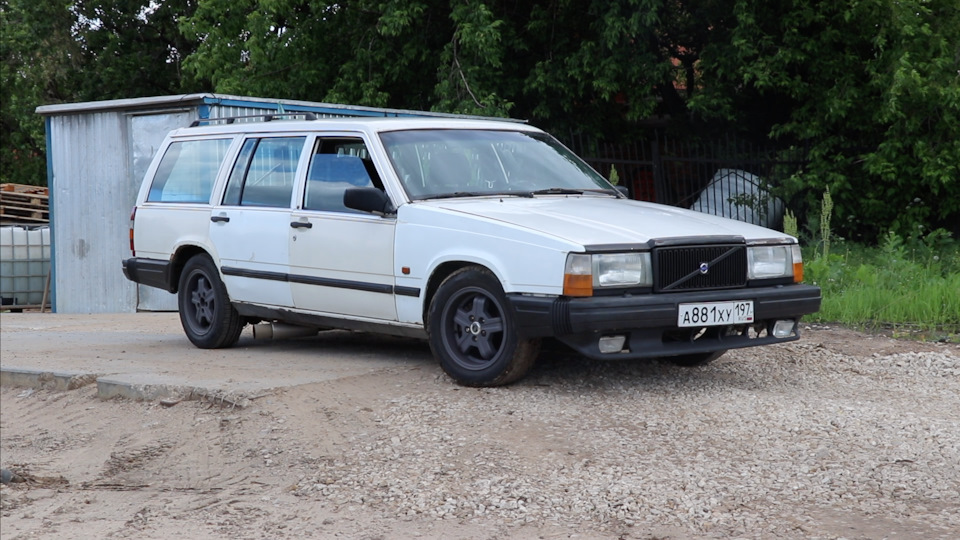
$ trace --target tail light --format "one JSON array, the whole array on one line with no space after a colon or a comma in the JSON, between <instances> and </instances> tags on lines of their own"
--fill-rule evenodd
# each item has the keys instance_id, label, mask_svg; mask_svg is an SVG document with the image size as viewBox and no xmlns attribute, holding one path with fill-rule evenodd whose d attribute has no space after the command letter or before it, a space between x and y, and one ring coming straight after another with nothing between
<instances>
[{"instance_id":1,"label":"tail light","mask_svg":"<svg viewBox=\"0 0 960 540\"><path fill-rule=\"evenodd\" d=\"M136 255L135 251L134 236L134 226L136 211L136 206L134 206L132 210L130 215L129 238L129 245L132 256Z\"/></svg>"}]
</instances>

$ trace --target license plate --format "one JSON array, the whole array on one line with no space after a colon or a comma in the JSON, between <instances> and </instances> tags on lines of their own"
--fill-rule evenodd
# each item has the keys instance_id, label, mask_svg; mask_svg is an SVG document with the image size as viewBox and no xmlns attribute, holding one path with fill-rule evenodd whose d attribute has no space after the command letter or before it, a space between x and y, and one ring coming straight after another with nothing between
<instances>
[{"instance_id":1,"label":"license plate","mask_svg":"<svg viewBox=\"0 0 960 540\"><path fill-rule=\"evenodd\" d=\"M753 301L732 301L730 302L688 303L679 305L678 322L678 327L694 327L742 324L754 322Z\"/></svg>"}]
</instances>

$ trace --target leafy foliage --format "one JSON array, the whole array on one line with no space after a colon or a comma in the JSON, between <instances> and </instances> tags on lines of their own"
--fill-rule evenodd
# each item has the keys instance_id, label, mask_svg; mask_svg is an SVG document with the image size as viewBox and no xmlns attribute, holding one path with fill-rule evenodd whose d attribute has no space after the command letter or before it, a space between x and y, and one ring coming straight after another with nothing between
<instances>
[{"instance_id":1,"label":"leafy foliage","mask_svg":"<svg viewBox=\"0 0 960 540\"><path fill-rule=\"evenodd\" d=\"M889 228L908 235L916 225L956 227L960 217L960 47L960 6L953 0L875 0L851 3L795 1L761 4L744 0L731 1L732 20L717 31L729 33L727 39L714 39L703 48L700 65L702 91L690 99L690 109L706 117L757 125L759 115L767 115L769 134L784 141L811 146L810 163L791 188L809 192L809 206L829 186L836 203L836 226L841 233L872 239Z\"/></svg>"},{"instance_id":2,"label":"leafy foliage","mask_svg":"<svg viewBox=\"0 0 960 540\"><path fill-rule=\"evenodd\" d=\"M211 78L218 92L271 95L373 106L422 109L492 116L516 116L535 119L556 129L577 128L599 131L642 118L655 110L657 101L652 90L670 76L672 65L656 46L658 13L664 3L657 0L569 0L536 4L475 0L399 0L336 3L284 0L231 2L224 0L206 0L182 26L187 34L202 42L196 53L188 59L187 67L198 76Z\"/></svg>"},{"instance_id":3,"label":"leafy foliage","mask_svg":"<svg viewBox=\"0 0 960 540\"><path fill-rule=\"evenodd\" d=\"M73 0L70 10L76 20L72 30L82 52L81 59L84 72L74 98L80 101L160 95L200 89L204 86L183 75L181 65L185 57L194 51L195 43L180 32L178 21L182 18L191 15L196 8L198 0L168 0L161 2L149 0Z\"/></svg>"},{"instance_id":4,"label":"leafy foliage","mask_svg":"<svg viewBox=\"0 0 960 540\"><path fill-rule=\"evenodd\" d=\"M547 0L541 3L494 0L121 0L0 0L2 23L2 176L43 181L43 128L32 109L38 104L200 91L523 118L561 135L574 131L607 139L643 137L647 120L654 119L684 137L706 137L733 130L754 139L774 139L785 147L807 149L808 164L782 188L784 199L797 202L796 215L815 216L822 193L829 189L835 204L832 226L840 236L872 241L891 229L902 235L960 224L960 7L955 0L863 0L859 2L715 0Z\"/></svg>"},{"instance_id":5,"label":"leafy foliage","mask_svg":"<svg viewBox=\"0 0 960 540\"><path fill-rule=\"evenodd\" d=\"M46 104L167 94L197 89L203 86L182 75L179 62L192 51L195 44L183 36L177 25L178 19L193 12L197 0L170 0L158 3L147 0L51 0L40 2L28 0L1 0L0 5L0 89L0 134L4 140L0 148L0 178L4 182L42 184L46 182L45 143L42 118L35 114L35 107Z\"/></svg>"},{"instance_id":6,"label":"leafy foliage","mask_svg":"<svg viewBox=\"0 0 960 540\"><path fill-rule=\"evenodd\" d=\"M45 142L42 119L33 112L37 105L68 98L77 81L76 64L79 48L71 33L73 19L69 13L70 2L66 0L52 0L48 2L32 2L28 0L4 0L0 5L0 96L0 178L4 182L31 184L43 184L46 179Z\"/></svg>"}]
</instances>

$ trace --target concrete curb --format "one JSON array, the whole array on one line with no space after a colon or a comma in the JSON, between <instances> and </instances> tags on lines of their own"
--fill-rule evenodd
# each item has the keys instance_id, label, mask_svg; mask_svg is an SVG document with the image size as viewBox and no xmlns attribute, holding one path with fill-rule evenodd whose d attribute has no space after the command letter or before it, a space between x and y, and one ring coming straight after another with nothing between
<instances>
[{"instance_id":1,"label":"concrete curb","mask_svg":"<svg viewBox=\"0 0 960 540\"><path fill-rule=\"evenodd\" d=\"M159 384L136 384L117 379L101 378L96 379L98 397L102 399L110 399L120 397L140 401L152 401L167 398L175 398L181 400L188 400L196 391L193 387Z\"/></svg>"},{"instance_id":2,"label":"concrete curb","mask_svg":"<svg viewBox=\"0 0 960 540\"><path fill-rule=\"evenodd\" d=\"M175 403L179 401L205 401L222 406L241 408L248 407L253 400L244 393L230 393L189 386L161 384L141 384L103 375L77 372L54 372L32 369L2 367L0 371L0 386L20 387L60 391L73 390L96 383L98 398L103 399L123 398L138 401L150 401L163 400Z\"/></svg>"},{"instance_id":3,"label":"concrete curb","mask_svg":"<svg viewBox=\"0 0 960 540\"><path fill-rule=\"evenodd\" d=\"M0 386L7 386L57 390L61 391L72 390L97 382L99 375L79 372L55 372L21 368L1 368L0 373Z\"/></svg>"}]
</instances>

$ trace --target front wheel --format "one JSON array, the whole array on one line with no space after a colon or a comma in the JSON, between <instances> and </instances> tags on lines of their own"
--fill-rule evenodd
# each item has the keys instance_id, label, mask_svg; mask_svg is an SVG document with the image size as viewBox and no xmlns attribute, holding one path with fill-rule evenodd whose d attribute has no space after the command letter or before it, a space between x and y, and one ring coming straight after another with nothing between
<instances>
[{"instance_id":1,"label":"front wheel","mask_svg":"<svg viewBox=\"0 0 960 540\"><path fill-rule=\"evenodd\" d=\"M533 365L539 351L540 340L520 339L516 330L513 312L497 278L487 270L479 267L465 267L453 273L444 280L431 302L428 315L429 340L432 352L440 361L442 369L459 384L470 386L495 386L507 384L523 377Z\"/></svg>"},{"instance_id":2,"label":"front wheel","mask_svg":"<svg viewBox=\"0 0 960 540\"><path fill-rule=\"evenodd\" d=\"M197 347L208 349L230 347L237 342L244 326L244 321L230 302L226 289L212 260L207 255L196 255L187 261L180 278L178 299L179 313L182 326L189 340Z\"/></svg>"}]
</instances>

